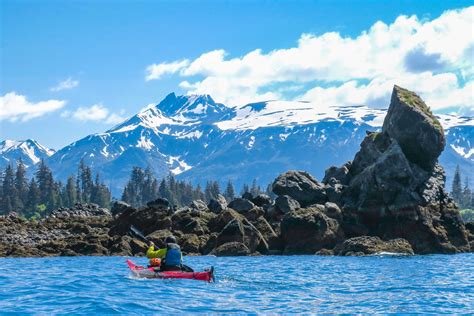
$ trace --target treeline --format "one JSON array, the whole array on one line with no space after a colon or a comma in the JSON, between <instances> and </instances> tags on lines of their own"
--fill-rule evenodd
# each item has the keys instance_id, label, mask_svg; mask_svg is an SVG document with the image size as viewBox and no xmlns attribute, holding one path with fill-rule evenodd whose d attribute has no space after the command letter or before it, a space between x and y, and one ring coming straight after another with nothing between
<instances>
[{"instance_id":1,"label":"treeline","mask_svg":"<svg viewBox=\"0 0 474 316\"><path fill-rule=\"evenodd\" d=\"M129 180L124 189L121 199L135 207L144 205L148 202L160 197L165 198L173 205L180 206L188 205L194 200L201 200L207 203L212 199L221 194L229 201L233 200L237 195L249 192L254 196L268 191L268 187L264 192L254 179L251 185L244 184L239 194L230 180L226 183L225 188L221 189L219 182L215 181L208 181L203 189L200 184L195 186L189 182L178 180L171 174L158 181L153 175L149 168L144 170L138 167L134 167Z\"/></svg>"},{"instance_id":2,"label":"treeline","mask_svg":"<svg viewBox=\"0 0 474 316\"><path fill-rule=\"evenodd\" d=\"M462 184L462 174L458 164L455 172L452 185L451 195L460 208L461 209L474 209L474 192L470 188L469 184L469 180L467 176L465 178L464 184Z\"/></svg>"},{"instance_id":3,"label":"treeline","mask_svg":"<svg viewBox=\"0 0 474 316\"><path fill-rule=\"evenodd\" d=\"M92 170L81 161L78 169L77 176L72 175L68 177L65 185L60 181L55 181L51 169L47 166L43 160L38 164L36 172L32 178L28 179L26 172L26 168L23 162L19 160L16 165L16 170L12 165L8 165L4 171L0 170L0 214L7 214L14 211L27 217L39 217L49 214L51 211L60 207L72 207L76 202L95 203L103 207L109 207L111 196L109 189L101 182L98 174L93 178Z\"/></svg>"}]
</instances>

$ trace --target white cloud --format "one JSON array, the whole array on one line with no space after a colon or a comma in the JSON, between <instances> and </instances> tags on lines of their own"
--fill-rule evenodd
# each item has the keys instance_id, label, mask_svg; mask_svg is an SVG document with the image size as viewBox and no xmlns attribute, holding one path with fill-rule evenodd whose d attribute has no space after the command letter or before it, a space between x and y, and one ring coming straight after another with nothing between
<instances>
[{"instance_id":1,"label":"white cloud","mask_svg":"<svg viewBox=\"0 0 474 316\"><path fill-rule=\"evenodd\" d=\"M308 90L301 93L300 98L326 103L365 103L375 106L387 107L387 97L395 83L420 93L434 109L443 109L455 106L465 108L474 104L474 96L471 88L474 77L474 37L472 31L474 24L474 7L449 11L430 21L421 20L414 16L399 16L391 25L378 20L367 30L355 37L346 37L336 32L330 32L319 35L303 34L295 47L264 52L258 48L241 57L229 58L225 50L216 50L205 53L195 59L148 66L146 80L160 79L163 74L176 74L184 79L179 86L190 93L211 95L218 101L232 106L266 99L287 98L284 86L305 86ZM278 89L272 89L276 84Z\"/></svg>"},{"instance_id":2,"label":"white cloud","mask_svg":"<svg viewBox=\"0 0 474 316\"><path fill-rule=\"evenodd\" d=\"M160 79L163 75L168 74L173 74L179 71L188 66L189 62L188 60L180 60L182 61L177 61L169 63L152 64L146 68L146 81L157 79Z\"/></svg>"},{"instance_id":3,"label":"white cloud","mask_svg":"<svg viewBox=\"0 0 474 316\"><path fill-rule=\"evenodd\" d=\"M112 125L118 124L124 121L126 117L122 116L124 114L111 113L107 118L105 122L107 124L114 124Z\"/></svg>"},{"instance_id":4,"label":"white cloud","mask_svg":"<svg viewBox=\"0 0 474 316\"><path fill-rule=\"evenodd\" d=\"M55 92L61 91L64 90L72 89L78 86L79 85L79 81L78 80L74 80L70 77L65 80L60 82L59 82L57 86L50 88L50 91Z\"/></svg>"},{"instance_id":5,"label":"white cloud","mask_svg":"<svg viewBox=\"0 0 474 316\"><path fill-rule=\"evenodd\" d=\"M47 113L55 111L63 107L66 103L66 101L60 100L48 100L34 103L27 100L26 96L16 94L16 92L10 92L0 97L0 120L8 120L13 122L19 120L23 122L45 115Z\"/></svg>"},{"instance_id":6,"label":"white cloud","mask_svg":"<svg viewBox=\"0 0 474 316\"><path fill-rule=\"evenodd\" d=\"M124 115L124 110L121 110L120 113L115 113L111 112L108 108L101 104L95 104L89 107L80 107L73 112L69 111L65 111L61 113L61 117L65 118L70 117L80 121L93 121L97 122L101 121L106 124L117 124L121 122L125 119Z\"/></svg>"}]
</instances>

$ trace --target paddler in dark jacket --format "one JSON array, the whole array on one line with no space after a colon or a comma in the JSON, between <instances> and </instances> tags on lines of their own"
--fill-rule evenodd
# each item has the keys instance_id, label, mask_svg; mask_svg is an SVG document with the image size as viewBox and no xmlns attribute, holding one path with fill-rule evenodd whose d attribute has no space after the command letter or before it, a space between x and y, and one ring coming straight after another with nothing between
<instances>
[{"instance_id":1,"label":"paddler in dark jacket","mask_svg":"<svg viewBox=\"0 0 474 316\"><path fill-rule=\"evenodd\" d=\"M182 253L179 245L178 245L174 236L168 236L165 240L165 246L167 247L155 250L154 242L150 241L149 247L146 253L147 258L151 259L156 258L161 259L161 271L179 271L183 270L182 257Z\"/></svg>"}]
</instances>

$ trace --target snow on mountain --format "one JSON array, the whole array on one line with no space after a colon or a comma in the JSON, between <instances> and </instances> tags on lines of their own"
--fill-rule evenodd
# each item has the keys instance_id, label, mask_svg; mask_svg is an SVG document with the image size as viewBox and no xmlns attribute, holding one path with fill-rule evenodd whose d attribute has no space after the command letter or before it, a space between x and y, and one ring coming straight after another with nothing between
<instances>
[{"instance_id":1,"label":"snow on mountain","mask_svg":"<svg viewBox=\"0 0 474 316\"><path fill-rule=\"evenodd\" d=\"M343 122L347 119L352 119L358 122L364 123L370 126L381 126L386 111L373 109L363 106L347 106L349 107L334 106L322 108L308 102L288 101L268 101L257 103L249 104L235 110L236 114L232 119L219 122L216 125L223 130L253 130L259 128L277 126L282 126L289 127L297 125L307 125L330 120L339 122Z\"/></svg>"},{"instance_id":2,"label":"snow on mountain","mask_svg":"<svg viewBox=\"0 0 474 316\"><path fill-rule=\"evenodd\" d=\"M0 141L0 168L5 168L9 164L15 164L17 160L21 159L27 167L37 164L41 159L45 159L53 154L54 154L54 150L48 148L40 144L36 141L31 139L20 141L8 140Z\"/></svg>"},{"instance_id":3,"label":"snow on mountain","mask_svg":"<svg viewBox=\"0 0 474 316\"><path fill-rule=\"evenodd\" d=\"M150 167L157 178L172 172L179 178L202 184L207 180L218 180L223 183L230 179L238 188L255 178L262 185L266 185L280 173L292 169L305 169L320 179L324 174L324 170L332 165L339 165L353 158L368 130L376 130L381 127L386 111L362 106L326 106L305 102L271 101L255 103L235 108L230 108L216 102L208 95L176 96L173 92L155 106L150 106L104 133L90 135L63 148L46 160L57 177L65 180L69 174L75 174L81 158L91 166L111 188L115 197L119 197L133 167ZM467 117L458 117L451 115L439 115L440 122L445 127L448 143L440 160L446 168L448 176L452 175L457 164L474 180L474 161L472 145L474 141L474 119Z\"/></svg>"}]
</instances>

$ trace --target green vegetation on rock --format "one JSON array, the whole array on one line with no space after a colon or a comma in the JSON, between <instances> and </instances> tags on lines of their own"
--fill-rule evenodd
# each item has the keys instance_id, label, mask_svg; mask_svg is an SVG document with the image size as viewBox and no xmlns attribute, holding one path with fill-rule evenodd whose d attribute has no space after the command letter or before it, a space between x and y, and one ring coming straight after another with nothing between
<instances>
[{"instance_id":1,"label":"green vegetation on rock","mask_svg":"<svg viewBox=\"0 0 474 316\"><path fill-rule=\"evenodd\" d=\"M415 93L400 87L397 87L397 89L398 95L401 101L408 105L418 109L422 111L425 114L432 119L432 122L435 127L441 130L443 130L441 125L437 118L434 116L431 110L421 98Z\"/></svg>"}]
</instances>

